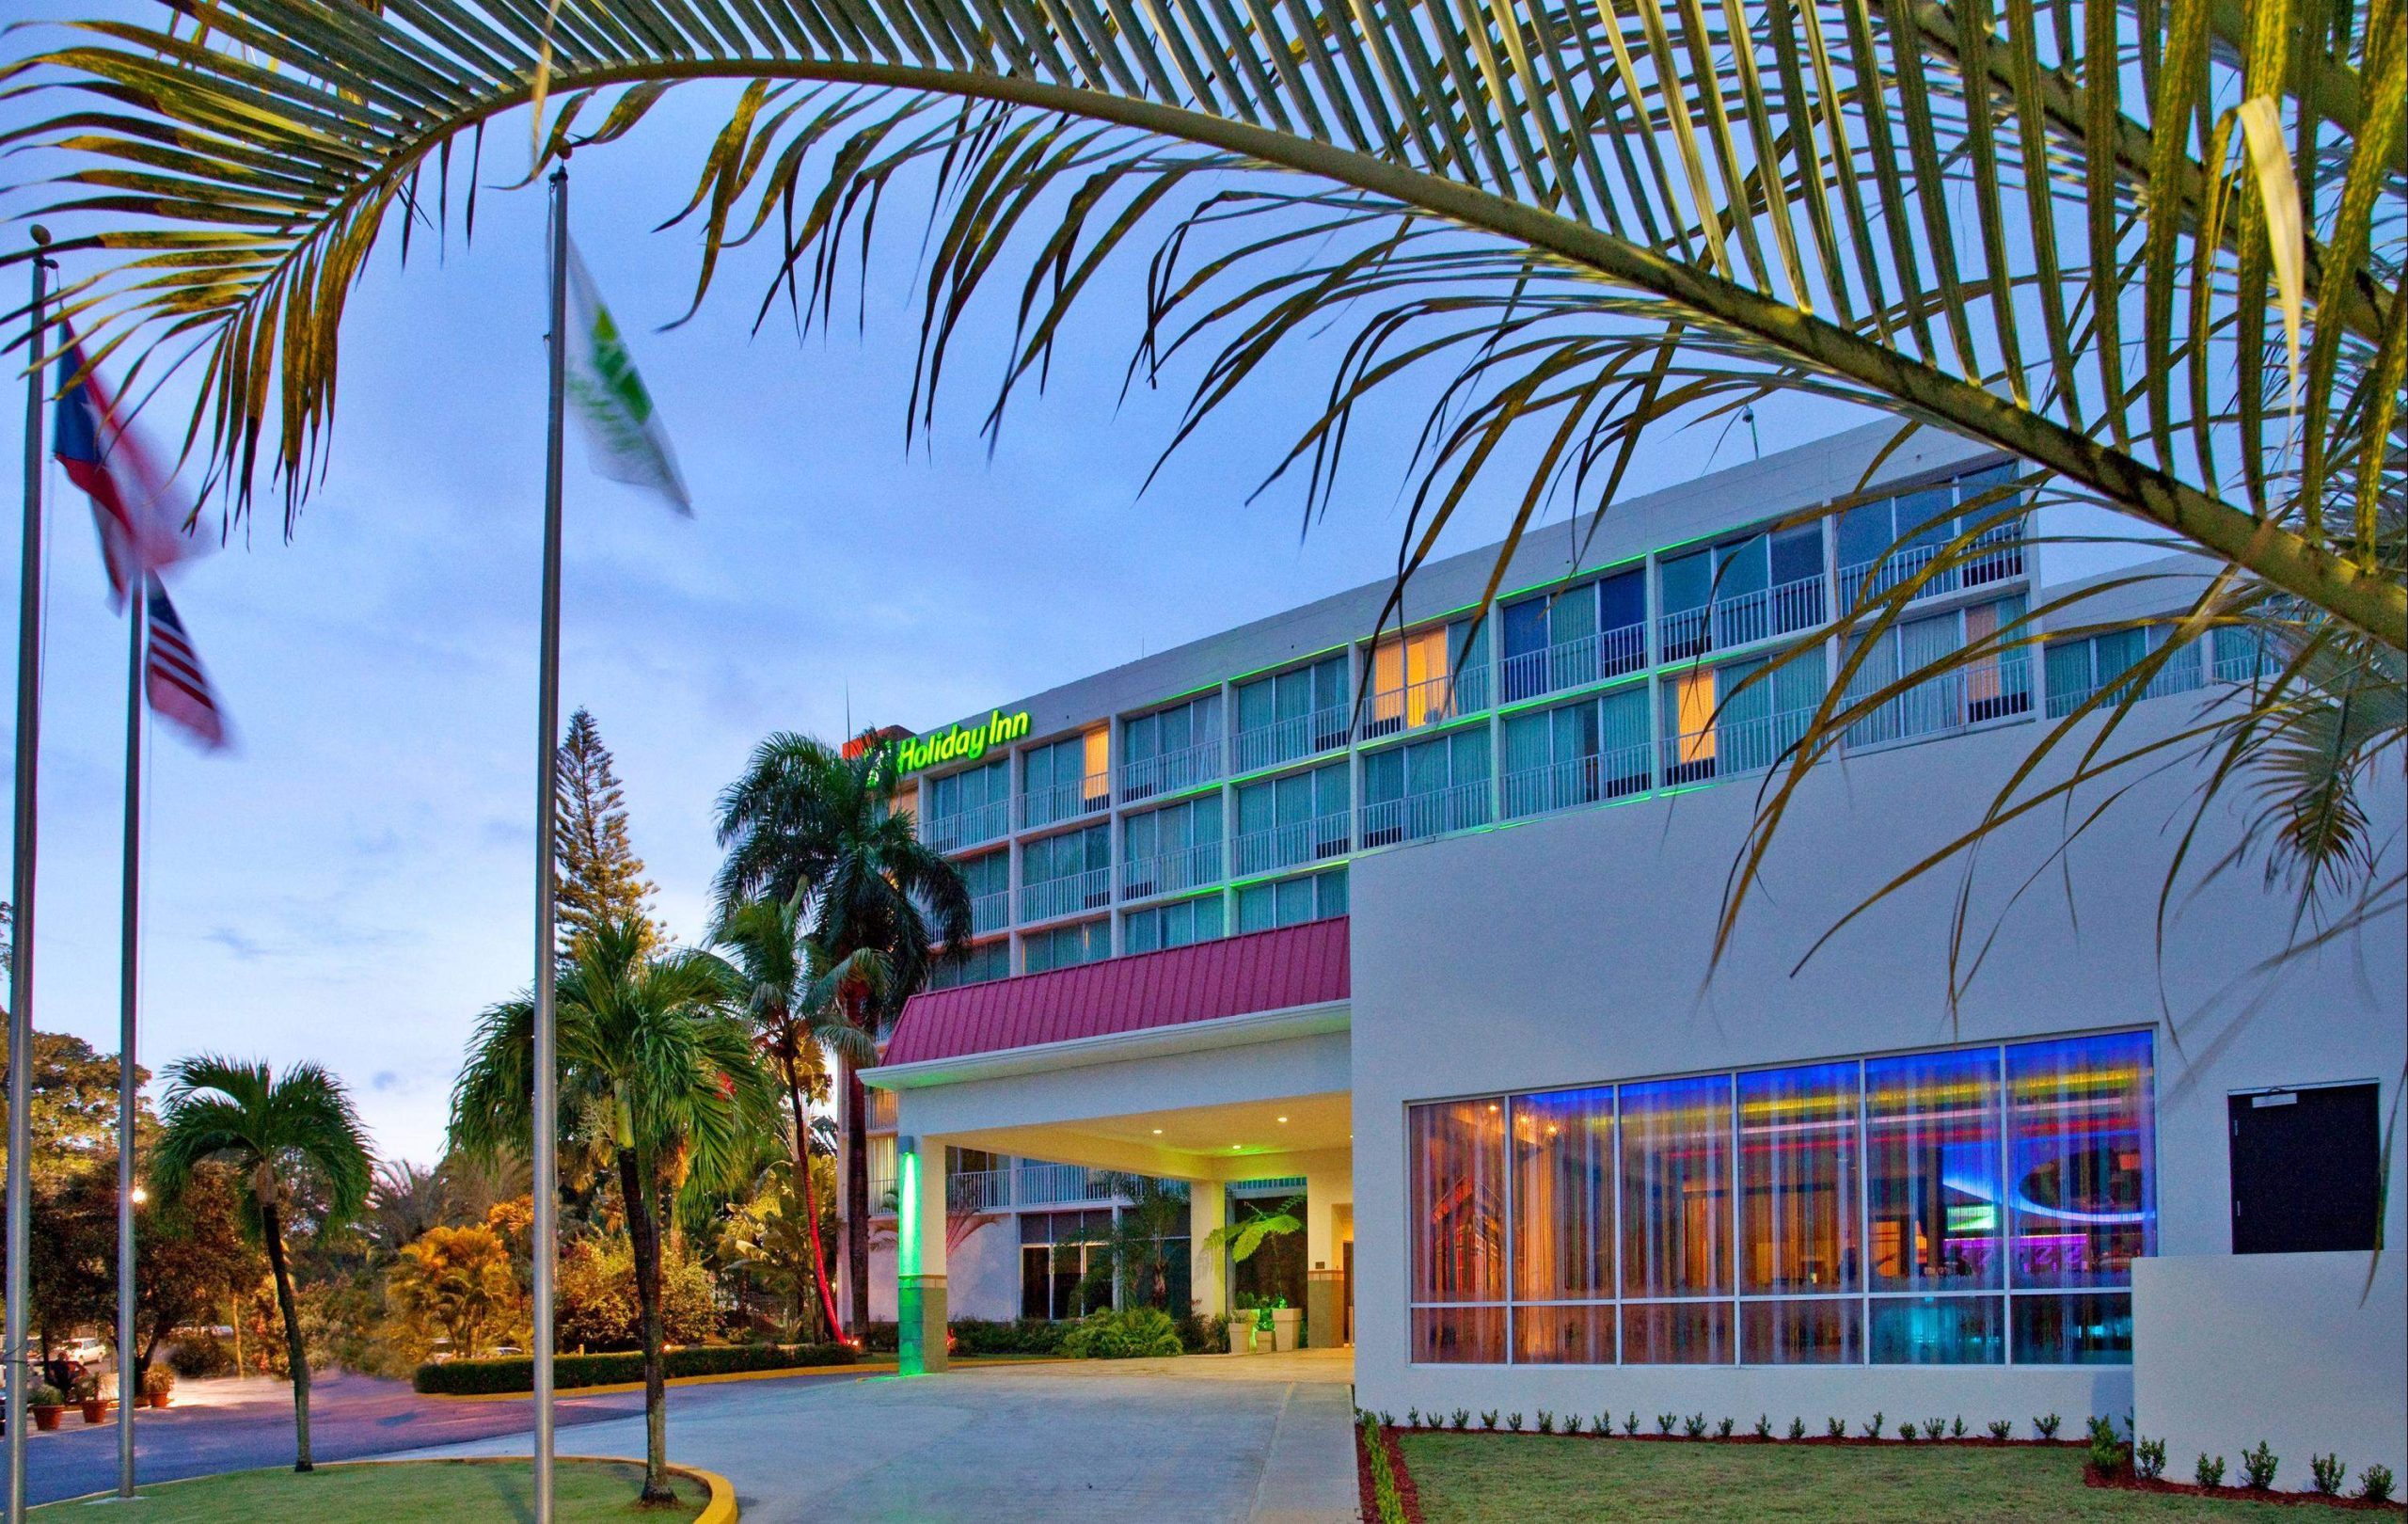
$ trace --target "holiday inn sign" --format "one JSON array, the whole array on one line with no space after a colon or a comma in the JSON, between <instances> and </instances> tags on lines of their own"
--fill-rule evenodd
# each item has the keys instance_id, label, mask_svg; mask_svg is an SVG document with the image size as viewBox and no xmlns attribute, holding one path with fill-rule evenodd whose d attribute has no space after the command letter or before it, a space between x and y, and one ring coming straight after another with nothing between
<instances>
[{"instance_id":1,"label":"holiday inn sign","mask_svg":"<svg viewBox=\"0 0 2408 1524\"><path fill-rule=\"evenodd\" d=\"M1031 729L1031 716L1025 709L1007 716L997 709L986 721L967 726L957 724L940 732L903 739L897 743L897 760L900 770L910 773L943 762L978 759L989 747L1006 743L1025 737Z\"/></svg>"}]
</instances>

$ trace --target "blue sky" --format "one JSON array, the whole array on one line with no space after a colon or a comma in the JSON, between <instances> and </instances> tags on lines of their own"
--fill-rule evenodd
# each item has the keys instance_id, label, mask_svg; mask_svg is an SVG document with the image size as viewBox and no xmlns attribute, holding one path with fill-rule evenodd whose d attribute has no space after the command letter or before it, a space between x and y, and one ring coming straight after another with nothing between
<instances>
[{"instance_id":1,"label":"blue sky","mask_svg":"<svg viewBox=\"0 0 2408 1524\"><path fill-rule=\"evenodd\" d=\"M698 507L690 523L586 472L573 451L567 499L563 701L592 708L619 761L634 828L673 934L697 935L716 859L710 802L764 733L789 726L833 738L853 721L926 726L1386 574L1403 524L1399 474L1419 409L1376 421L1328 518L1301 538L1293 491L1244 500L1325 378L1312 357L1270 372L1139 496L1184 392L1117 398L1139 309L1133 265L1091 303L1047 394L1020 405L991 457L978 435L1007 308L981 311L930 449L906 451L904 422L916 320L912 240L892 238L871 272L866 329L799 341L784 325L747 332L765 264L738 254L696 321L662 333L691 293L695 238L649 229L682 204L723 97L698 89L628 141L578 160L574 228L666 417ZM235 721L238 750L206 757L162 733L150 783L144 1059L211 1050L326 1062L351 1082L383 1151L423 1160L438 1152L449 1086L476 1011L526 983L531 970L536 590L542 455L542 191L533 187L483 197L474 244L418 242L405 270L389 235L351 305L331 468L288 542L271 512L177 583L178 604ZM87 506L54 469L38 951L38 1023L115 1048L124 625L108 613ZM1719 428L1662 438L1628 483L1634 493L1702 473ZM1798 401L1759 409L1764 449L1778 449L1856 421L1837 406ZM523 119L490 133L484 180L524 164ZM1467 514L1455 548L1502 532L1504 502ZM0 453L19 459L21 405L0 406ZM1720 444L1723 465L1745 457L1744 428ZM0 593L0 616L16 627L15 578Z\"/></svg>"}]
</instances>

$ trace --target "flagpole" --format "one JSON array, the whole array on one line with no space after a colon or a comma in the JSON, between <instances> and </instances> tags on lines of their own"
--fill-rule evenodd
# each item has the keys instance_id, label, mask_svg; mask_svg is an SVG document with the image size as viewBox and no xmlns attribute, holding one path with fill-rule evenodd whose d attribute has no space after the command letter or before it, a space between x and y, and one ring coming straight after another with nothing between
<instances>
[{"instance_id":1,"label":"flagpole","mask_svg":"<svg viewBox=\"0 0 2408 1524\"><path fill-rule=\"evenodd\" d=\"M133 589L129 596L129 639L121 921L118 1231L119 1498L133 1499L135 1488L135 1453L133 1417L139 1395L135 1352L136 1254L135 1226L137 1082L136 1065L140 943L140 875L148 599L148 585Z\"/></svg>"},{"instance_id":2,"label":"flagpole","mask_svg":"<svg viewBox=\"0 0 2408 1524\"><path fill-rule=\"evenodd\" d=\"M36 770L39 744L42 573L42 338L46 330L47 274L53 262L40 251L51 242L46 229L35 226L29 309L15 760L12 897L14 926L9 979L8 1144L7 1163L5 1360L8 1388L6 1524L22 1524L25 1507L25 1447L31 1382L25 1357L29 1313L30 1186L29 1178L37 802Z\"/></svg>"},{"instance_id":3,"label":"flagpole","mask_svg":"<svg viewBox=\"0 0 2408 1524\"><path fill-rule=\"evenodd\" d=\"M531 1172L535 1524L552 1524L554 1514L554 1283L557 1205L557 1115L555 829L562 508L568 181L564 163L550 177L549 269L546 488L540 617L537 846Z\"/></svg>"}]
</instances>

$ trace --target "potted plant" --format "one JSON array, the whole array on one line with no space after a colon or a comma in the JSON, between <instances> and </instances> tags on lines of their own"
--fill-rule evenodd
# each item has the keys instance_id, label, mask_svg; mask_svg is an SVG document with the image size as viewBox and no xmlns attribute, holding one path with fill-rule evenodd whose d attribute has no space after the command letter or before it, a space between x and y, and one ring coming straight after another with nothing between
<instances>
[{"instance_id":1,"label":"potted plant","mask_svg":"<svg viewBox=\"0 0 2408 1524\"><path fill-rule=\"evenodd\" d=\"M88 1373L78 1379L73 1396L76 1403L80 1405L85 1422L88 1424L98 1424L107 1421L115 1403L103 1393L97 1374Z\"/></svg>"},{"instance_id":2,"label":"potted plant","mask_svg":"<svg viewBox=\"0 0 2408 1524\"><path fill-rule=\"evenodd\" d=\"M1303 1309L1288 1307L1284 1298L1277 1298L1272 1312L1274 1331L1274 1348L1279 1352L1291 1352L1298 1347Z\"/></svg>"},{"instance_id":3,"label":"potted plant","mask_svg":"<svg viewBox=\"0 0 2408 1524\"><path fill-rule=\"evenodd\" d=\"M139 1389L145 1405L157 1410L169 1407L176 1375L171 1368L164 1364L151 1364L144 1370L140 1377Z\"/></svg>"},{"instance_id":4,"label":"potted plant","mask_svg":"<svg viewBox=\"0 0 2408 1524\"><path fill-rule=\"evenodd\" d=\"M45 1384L35 1384L30 1390L30 1405L38 1431L55 1431L60 1427L66 1408L65 1396L55 1387Z\"/></svg>"},{"instance_id":5,"label":"potted plant","mask_svg":"<svg viewBox=\"0 0 2408 1524\"><path fill-rule=\"evenodd\" d=\"M1239 1310L1226 1320L1226 1333L1228 1354L1243 1355L1250 1352L1254 1340L1255 1318L1250 1306L1251 1296L1242 1295L1239 1299Z\"/></svg>"}]
</instances>

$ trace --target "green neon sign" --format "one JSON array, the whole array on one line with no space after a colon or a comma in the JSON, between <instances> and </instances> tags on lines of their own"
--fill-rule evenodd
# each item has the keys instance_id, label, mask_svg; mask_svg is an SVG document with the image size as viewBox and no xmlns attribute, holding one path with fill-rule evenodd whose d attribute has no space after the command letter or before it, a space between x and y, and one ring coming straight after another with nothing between
<instances>
[{"instance_id":1,"label":"green neon sign","mask_svg":"<svg viewBox=\"0 0 2408 1524\"><path fill-rule=\"evenodd\" d=\"M991 746L1002 745L1027 736L1031 727L1031 716L1025 709L1007 716L998 709L987 721L967 726L956 724L943 731L907 739L898 744L898 765L906 773L945 762L976 760Z\"/></svg>"}]
</instances>

